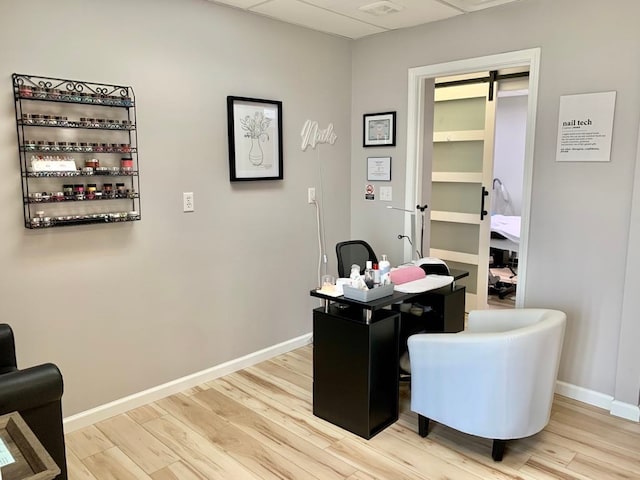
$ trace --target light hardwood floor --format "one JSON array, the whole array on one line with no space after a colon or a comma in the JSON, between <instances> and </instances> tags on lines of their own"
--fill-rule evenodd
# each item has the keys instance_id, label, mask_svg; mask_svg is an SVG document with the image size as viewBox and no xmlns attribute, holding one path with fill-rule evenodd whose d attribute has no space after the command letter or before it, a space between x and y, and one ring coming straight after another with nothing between
<instances>
[{"instance_id":1,"label":"light hardwood floor","mask_svg":"<svg viewBox=\"0 0 640 480\"><path fill-rule=\"evenodd\" d=\"M432 422L429 436L423 439L417 435L417 417L409 410L409 388L404 383L401 388L401 413L399 421L368 441L347 432L312 415L312 346L307 346L252 367L111 418L66 435L70 480L145 479L161 480L244 479L338 479L361 480L381 479L526 480L571 479L640 479L640 424L610 416L608 412L556 395L550 423L542 432L530 438L508 442L503 462L496 463L491 460L491 441L463 434Z\"/></svg>"},{"instance_id":2,"label":"light hardwood floor","mask_svg":"<svg viewBox=\"0 0 640 480\"><path fill-rule=\"evenodd\" d=\"M501 300L498 295L491 295L491 294L487 296L487 303L489 309L511 309L515 308L515 296L510 296Z\"/></svg>"}]
</instances>

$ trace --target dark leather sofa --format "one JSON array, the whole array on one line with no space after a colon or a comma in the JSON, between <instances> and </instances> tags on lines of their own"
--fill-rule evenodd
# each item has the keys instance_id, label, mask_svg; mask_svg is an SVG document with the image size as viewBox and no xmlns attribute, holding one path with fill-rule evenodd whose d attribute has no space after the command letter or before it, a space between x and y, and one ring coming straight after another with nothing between
<instances>
[{"instance_id":1,"label":"dark leather sofa","mask_svg":"<svg viewBox=\"0 0 640 480\"><path fill-rule=\"evenodd\" d=\"M67 480L67 473L61 401L63 392L63 381L61 372L54 364L48 363L20 370L17 367L14 338L11 327L6 324L0 324L0 416L17 410L61 470L55 480Z\"/></svg>"}]
</instances>

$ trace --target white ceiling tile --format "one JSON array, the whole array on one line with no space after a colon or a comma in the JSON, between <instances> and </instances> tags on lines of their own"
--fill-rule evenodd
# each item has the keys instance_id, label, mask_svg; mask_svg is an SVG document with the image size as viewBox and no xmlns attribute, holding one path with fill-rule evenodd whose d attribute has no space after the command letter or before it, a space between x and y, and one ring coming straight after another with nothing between
<instances>
[{"instance_id":1,"label":"white ceiling tile","mask_svg":"<svg viewBox=\"0 0 640 480\"><path fill-rule=\"evenodd\" d=\"M381 0L208 0L213 2L241 9L312 29L355 39L372 34L434 22L465 13L521 0L386 0L401 7L401 11L391 13L384 15L374 15L361 10L359 8L377 3Z\"/></svg>"},{"instance_id":2,"label":"white ceiling tile","mask_svg":"<svg viewBox=\"0 0 640 480\"><path fill-rule=\"evenodd\" d=\"M435 0L390 0L393 4L403 7L401 11L379 16L362 11L361 7L375 3L379 0L303 0L307 3L326 9L387 29L394 29L403 28L440 20L461 14L460 10L444 4Z\"/></svg>"},{"instance_id":3,"label":"white ceiling tile","mask_svg":"<svg viewBox=\"0 0 640 480\"><path fill-rule=\"evenodd\" d=\"M243 9L247 9L259 3L261 3L260 0L208 0L213 3L217 3L235 7Z\"/></svg>"},{"instance_id":4,"label":"white ceiling tile","mask_svg":"<svg viewBox=\"0 0 640 480\"><path fill-rule=\"evenodd\" d=\"M385 31L385 29L370 23L347 17L339 13L334 13L322 8L295 0L272 0L250 9L250 11L258 13L309 28L350 38L357 38Z\"/></svg>"},{"instance_id":5,"label":"white ceiling tile","mask_svg":"<svg viewBox=\"0 0 640 480\"><path fill-rule=\"evenodd\" d=\"M446 2L454 6L458 7L467 12L470 12L493 7L504 4L520 0L443 0Z\"/></svg>"}]
</instances>

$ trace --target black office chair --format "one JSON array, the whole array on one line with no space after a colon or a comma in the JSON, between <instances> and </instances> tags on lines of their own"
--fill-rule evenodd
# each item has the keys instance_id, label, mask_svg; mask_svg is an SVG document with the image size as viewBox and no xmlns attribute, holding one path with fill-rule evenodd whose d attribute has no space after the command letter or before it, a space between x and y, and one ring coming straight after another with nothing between
<instances>
[{"instance_id":1,"label":"black office chair","mask_svg":"<svg viewBox=\"0 0 640 480\"><path fill-rule=\"evenodd\" d=\"M363 274L366 266L366 261L370 260L374 263L378 263L376 255L371 246L366 242L362 240L351 240L342 242L336 243L336 249L338 272L339 278L345 278L349 277L352 265L356 264L360 266L360 273Z\"/></svg>"}]
</instances>

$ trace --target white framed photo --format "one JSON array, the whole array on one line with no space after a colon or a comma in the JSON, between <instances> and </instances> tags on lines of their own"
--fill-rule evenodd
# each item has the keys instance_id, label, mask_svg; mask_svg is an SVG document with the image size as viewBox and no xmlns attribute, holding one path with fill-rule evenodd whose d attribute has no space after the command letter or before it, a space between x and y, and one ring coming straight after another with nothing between
<instances>
[{"instance_id":1,"label":"white framed photo","mask_svg":"<svg viewBox=\"0 0 640 480\"><path fill-rule=\"evenodd\" d=\"M391 181L391 157L367 157L367 181Z\"/></svg>"},{"instance_id":2,"label":"white framed photo","mask_svg":"<svg viewBox=\"0 0 640 480\"><path fill-rule=\"evenodd\" d=\"M396 139L395 126L396 112L384 112L386 113L363 114L363 147L384 146L395 146Z\"/></svg>"}]
</instances>

